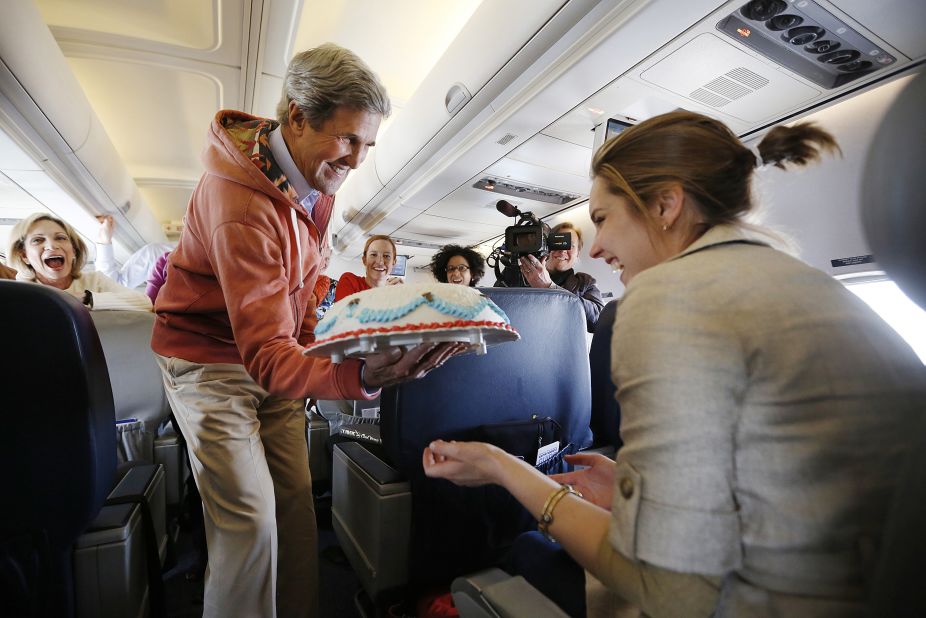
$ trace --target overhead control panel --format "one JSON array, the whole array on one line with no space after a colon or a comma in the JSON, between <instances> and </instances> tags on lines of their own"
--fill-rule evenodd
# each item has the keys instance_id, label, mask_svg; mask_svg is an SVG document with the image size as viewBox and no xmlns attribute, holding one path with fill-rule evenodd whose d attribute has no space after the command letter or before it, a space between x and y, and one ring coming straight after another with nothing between
<instances>
[{"instance_id":1,"label":"overhead control panel","mask_svg":"<svg viewBox=\"0 0 926 618\"><path fill-rule=\"evenodd\" d=\"M791 3L781 0L751 0L718 23L717 29L740 43L826 89L837 88L863 76L891 66L898 61L896 57L846 24L812 0L801 0Z\"/></svg>"}]
</instances>

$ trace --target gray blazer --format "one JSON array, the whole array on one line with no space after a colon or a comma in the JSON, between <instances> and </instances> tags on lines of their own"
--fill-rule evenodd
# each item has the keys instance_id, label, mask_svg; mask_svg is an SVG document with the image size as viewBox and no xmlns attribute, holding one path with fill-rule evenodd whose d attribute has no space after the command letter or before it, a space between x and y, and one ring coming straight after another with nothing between
<instances>
[{"instance_id":1,"label":"gray blazer","mask_svg":"<svg viewBox=\"0 0 926 618\"><path fill-rule=\"evenodd\" d=\"M897 471L919 418L926 410L926 383L923 364L895 332L839 282L729 225L714 227L681 254L638 275L628 287L619 307L612 342L613 374L622 411L621 434L625 444L617 456L617 477L609 539L612 547L629 558L679 572L725 576L717 615L759 615L773 613L853 613L860 610L865 578L873 561Z\"/></svg>"}]
</instances>

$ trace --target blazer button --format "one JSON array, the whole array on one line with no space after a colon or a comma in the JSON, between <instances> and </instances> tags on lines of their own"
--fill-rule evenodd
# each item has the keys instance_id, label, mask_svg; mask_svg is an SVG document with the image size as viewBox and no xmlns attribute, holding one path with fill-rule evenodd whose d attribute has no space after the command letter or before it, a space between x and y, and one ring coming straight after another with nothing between
<instances>
[{"instance_id":1,"label":"blazer button","mask_svg":"<svg viewBox=\"0 0 926 618\"><path fill-rule=\"evenodd\" d=\"M634 484L632 478L625 477L620 480L619 485L619 489L621 494L625 499L629 499L633 496L634 490Z\"/></svg>"}]
</instances>

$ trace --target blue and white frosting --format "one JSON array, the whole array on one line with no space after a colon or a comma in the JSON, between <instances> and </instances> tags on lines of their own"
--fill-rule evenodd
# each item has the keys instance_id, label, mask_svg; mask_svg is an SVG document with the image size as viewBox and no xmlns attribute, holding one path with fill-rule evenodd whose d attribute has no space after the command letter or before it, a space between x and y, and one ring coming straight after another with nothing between
<instances>
[{"instance_id":1,"label":"blue and white frosting","mask_svg":"<svg viewBox=\"0 0 926 618\"><path fill-rule=\"evenodd\" d=\"M345 332L375 325L395 323L417 311L420 315L409 323L427 323L439 321L448 317L458 320L479 321L499 321L509 325L508 316L493 302L476 289L465 286L443 283L427 283L389 286L363 291L345 298L331 306L325 315L318 323L314 331L317 336L327 335L334 329Z\"/></svg>"}]
</instances>

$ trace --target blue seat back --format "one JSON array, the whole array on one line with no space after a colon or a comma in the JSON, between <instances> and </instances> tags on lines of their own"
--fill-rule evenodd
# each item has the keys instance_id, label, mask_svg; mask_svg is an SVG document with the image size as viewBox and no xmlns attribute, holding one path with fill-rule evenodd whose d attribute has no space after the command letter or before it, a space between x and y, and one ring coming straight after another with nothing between
<instances>
[{"instance_id":1,"label":"blue seat back","mask_svg":"<svg viewBox=\"0 0 926 618\"><path fill-rule=\"evenodd\" d=\"M561 426L564 446L568 441L577 449L590 445L589 414L591 406L590 379L582 305L576 296L565 291L524 288L479 288L505 312L522 338L518 341L490 347L486 355L466 355L451 359L442 367L422 379L384 390L381 405L382 433L386 453L400 469L420 469L421 450L433 439L458 435L480 425L529 420L533 416L554 418Z\"/></svg>"},{"instance_id":2,"label":"blue seat back","mask_svg":"<svg viewBox=\"0 0 926 618\"><path fill-rule=\"evenodd\" d=\"M510 429L536 431L530 424L532 417L555 419L561 447L572 452L590 445L589 414L591 406L590 380L584 312L577 296L563 291L513 288L483 288L483 292L505 311L521 340L490 347L486 356L469 355L453 358L425 378L384 390L381 400L381 431L384 447L392 462L412 483L412 534L409 581L416 584L447 583L455 576L498 563L516 536L536 524L512 497L498 487L464 488L424 477L421 461L422 451L433 439L472 439L480 436L508 434ZM544 471L558 471L564 468L548 468Z\"/></svg>"},{"instance_id":3,"label":"blue seat back","mask_svg":"<svg viewBox=\"0 0 926 618\"><path fill-rule=\"evenodd\" d=\"M113 397L103 352L89 313L75 298L55 289L38 284L0 280L0 323L4 326L0 373L3 384L4 403L0 447L0 469L5 471L4 506L0 511L0 562L2 566L3 596L13 614L69 615L72 610L71 545L98 513L114 483L116 465Z\"/></svg>"}]
</instances>

